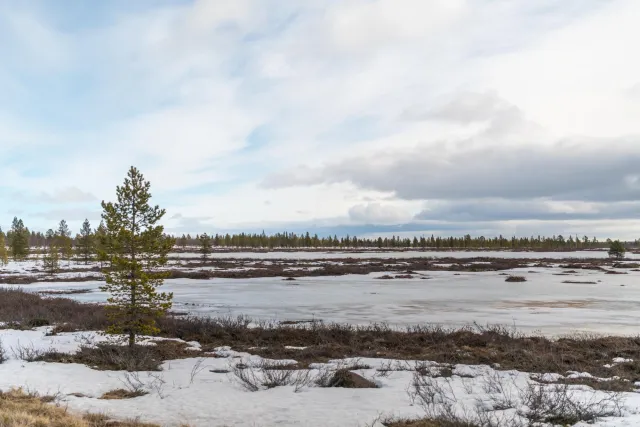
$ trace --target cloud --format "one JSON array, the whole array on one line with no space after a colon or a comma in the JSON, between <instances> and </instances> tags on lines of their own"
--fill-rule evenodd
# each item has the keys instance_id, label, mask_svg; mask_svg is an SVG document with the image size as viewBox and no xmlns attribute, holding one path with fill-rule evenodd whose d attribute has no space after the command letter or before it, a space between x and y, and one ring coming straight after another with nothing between
<instances>
[{"instance_id":1,"label":"cloud","mask_svg":"<svg viewBox=\"0 0 640 427\"><path fill-rule=\"evenodd\" d=\"M168 233L172 233L176 234L181 233L202 233L206 232L212 235L212 230L214 227L211 223L211 217L188 217L178 213L179 214L172 215L165 227L165 229Z\"/></svg>"},{"instance_id":2,"label":"cloud","mask_svg":"<svg viewBox=\"0 0 640 427\"><path fill-rule=\"evenodd\" d=\"M58 222L63 219L70 223L72 222L78 224L86 219L97 223L93 224L95 228L101 217L101 212L98 210L76 208L78 209L69 208L67 209L54 209L36 212L30 215L35 218L44 219L50 228L52 225L52 221Z\"/></svg>"},{"instance_id":3,"label":"cloud","mask_svg":"<svg viewBox=\"0 0 640 427\"><path fill-rule=\"evenodd\" d=\"M419 147L414 150L394 153L377 153L365 158L354 158L319 168L301 168L267 177L262 185L268 188L277 188L324 183L350 182L364 189L394 192L397 197L408 199L425 199L504 198L549 198L561 200L612 201L637 200L640 196L640 138L604 140L563 140L549 146L511 147L486 147L450 153Z\"/></svg>"},{"instance_id":4,"label":"cloud","mask_svg":"<svg viewBox=\"0 0 640 427\"><path fill-rule=\"evenodd\" d=\"M448 121L466 125L478 122L467 135L440 141L416 142L413 146L399 147L394 150L385 149L313 167L303 165L269 175L261 182L264 188L282 188L347 182L364 189L383 192L392 192L396 197L407 200L504 198L521 199L549 198L554 200L619 201L637 200L640 196L640 134L613 138L592 138L581 136L555 138L538 125L526 119L519 108L503 99L494 92L476 93L466 92L450 96L451 100L436 108L424 116L425 121Z\"/></svg>"},{"instance_id":5,"label":"cloud","mask_svg":"<svg viewBox=\"0 0 640 427\"><path fill-rule=\"evenodd\" d=\"M77 203L92 202L97 201L97 198L91 193L83 191L76 187L67 187L63 189L57 190L52 193L42 192L38 198L40 202L53 203L58 204Z\"/></svg>"},{"instance_id":6,"label":"cloud","mask_svg":"<svg viewBox=\"0 0 640 427\"><path fill-rule=\"evenodd\" d=\"M67 204L90 203L95 202L96 206L98 199L91 193L83 191L76 187L73 186L59 189L52 192L41 192L36 194L27 192L14 192L11 196L12 201L24 204Z\"/></svg>"},{"instance_id":7,"label":"cloud","mask_svg":"<svg viewBox=\"0 0 640 427\"><path fill-rule=\"evenodd\" d=\"M358 204L349 209L349 216L351 220L357 223L370 224L400 224L411 219L411 214L405 210L399 207L389 205L385 205L377 203Z\"/></svg>"},{"instance_id":8,"label":"cloud","mask_svg":"<svg viewBox=\"0 0 640 427\"><path fill-rule=\"evenodd\" d=\"M444 220L453 222L545 221L592 220L609 220L632 219L640 217L640 202L598 203L574 202L556 202L549 200L520 200L498 199L450 201L432 203L434 205L418 213L413 219L430 221L437 220Z\"/></svg>"}]
</instances>

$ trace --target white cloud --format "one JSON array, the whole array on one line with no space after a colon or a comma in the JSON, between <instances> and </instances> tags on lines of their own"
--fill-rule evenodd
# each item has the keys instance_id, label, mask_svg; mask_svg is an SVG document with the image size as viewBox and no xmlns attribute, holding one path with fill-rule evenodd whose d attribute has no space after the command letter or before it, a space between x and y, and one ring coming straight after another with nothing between
<instances>
[{"instance_id":1,"label":"white cloud","mask_svg":"<svg viewBox=\"0 0 640 427\"><path fill-rule=\"evenodd\" d=\"M399 224L404 223L412 219L412 214L403 208L386 204L374 203L370 203L366 204L361 204L351 207L349 211L349 217L355 222L363 224Z\"/></svg>"}]
</instances>

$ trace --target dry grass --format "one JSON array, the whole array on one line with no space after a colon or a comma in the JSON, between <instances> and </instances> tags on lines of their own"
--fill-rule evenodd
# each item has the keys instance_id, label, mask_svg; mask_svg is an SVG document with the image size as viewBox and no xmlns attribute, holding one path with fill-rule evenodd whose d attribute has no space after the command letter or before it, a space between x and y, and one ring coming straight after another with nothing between
<instances>
[{"instance_id":1,"label":"dry grass","mask_svg":"<svg viewBox=\"0 0 640 427\"><path fill-rule=\"evenodd\" d=\"M14 389L7 392L0 392L0 427L7 427L122 427L160 427L155 424L142 423L134 420L126 421L115 421L103 414L88 414L83 416L72 414L64 408L48 403L49 399L43 398L33 394L27 394L21 389Z\"/></svg>"},{"instance_id":2,"label":"dry grass","mask_svg":"<svg viewBox=\"0 0 640 427\"><path fill-rule=\"evenodd\" d=\"M525 282L527 281L526 277L522 276L510 276L504 281L507 282Z\"/></svg>"}]
</instances>

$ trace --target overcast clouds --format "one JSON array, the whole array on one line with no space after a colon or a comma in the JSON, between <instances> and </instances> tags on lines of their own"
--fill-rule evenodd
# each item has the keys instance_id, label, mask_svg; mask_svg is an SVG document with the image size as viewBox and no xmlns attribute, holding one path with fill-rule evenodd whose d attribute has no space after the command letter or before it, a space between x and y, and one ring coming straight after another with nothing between
<instances>
[{"instance_id":1,"label":"overcast clouds","mask_svg":"<svg viewBox=\"0 0 640 427\"><path fill-rule=\"evenodd\" d=\"M63 10L50 1L0 1L0 223L5 229L16 214L34 229L47 229L64 217L77 229L85 216L99 221L99 200L112 198L129 165L136 164L151 181L155 201L167 208L167 227L174 232L277 229L369 233L398 232L408 233L535 234L574 233L635 239L640 227L640 109L640 60L633 43L640 38L640 2L633 0L359 0L114 1L96 3L68 0Z\"/></svg>"}]
</instances>

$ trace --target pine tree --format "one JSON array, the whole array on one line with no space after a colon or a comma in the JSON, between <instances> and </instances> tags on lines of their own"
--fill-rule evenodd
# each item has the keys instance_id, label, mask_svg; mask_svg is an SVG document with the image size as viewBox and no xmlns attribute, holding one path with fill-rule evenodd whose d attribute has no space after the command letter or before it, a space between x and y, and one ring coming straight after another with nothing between
<instances>
[{"instance_id":1,"label":"pine tree","mask_svg":"<svg viewBox=\"0 0 640 427\"><path fill-rule=\"evenodd\" d=\"M185 250L188 243L187 238L184 234L183 234L181 238L179 239L178 244L180 245L183 250Z\"/></svg>"},{"instance_id":2,"label":"pine tree","mask_svg":"<svg viewBox=\"0 0 640 427\"><path fill-rule=\"evenodd\" d=\"M6 240L4 232L0 229L0 266L4 266L8 265L8 252L6 246Z\"/></svg>"},{"instance_id":3,"label":"pine tree","mask_svg":"<svg viewBox=\"0 0 640 427\"><path fill-rule=\"evenodd\" d=\"M173 294L158 292L157 288L162 285L167 273L158 271L158 267L166 265L169 253L175 243L174 239L163 235L163 226L157 224L165 214L165 209L150 206L150 184L135 167L131 167L124 181L124 185L116 187L117 202L102 203L103 212L102 217L105 222L107 242L105 250L111 265L105 272L106 284L100 289L111 294L107 301L107 311L111 324L107 329L108 333L118 334L123 333L128 335L128 344L130 348L135 347L136 335L157 333L156 319L164 315L171 306Z\"/></svg>"},{"instance_id":4,"label":"pine tree","mask_svg":"<svg viewBox=\"0 0 640 427\"><path fill-rule=\"evenodd\" d=\"M107 231L103 221L101 221L99 227L95 230L94 235L94 239L95 251L97 259L100 263L101 270L109 260L108 249L108 240Z\"/></svg>"},{"instance_id":5,"label":"pine tree","mask_svg":"<svg viewBox=\"0 0 640 427\"><path fill-rule=\"evenodd\" d=\"M613 258L620 259L624 258L626 250L624 246L619 240L615 240L615 241L610 242L610 248L608 252L608 255Z\"/></svg>"},{"instance_id":6,"label":"pine tree","mask_svg":"<svg viewBox=\"0 0 640 427\"><path fill-rule=\"evenodd\" d=\"M18 261L26 259L29 253L29 246L28 242L29 236L29 232L21 219L14 217L10 233L9 244L12 258Z\"/></svg>"},{"instance_id":7,"label":"pine tree","mask_svg":"<svg viewBox=\"0 0 640 427\"><path fill-rule=\"evenodd\" d=\"M71 232L68 226L66 221L64 219L60 221L57 232L58 236L63 237L69 237L71 236Z\"/></svg>"},{"instance_id":8,"label":"pine tree","mask_svg":"<svg viewBox=\"0 0 640 427\"><path fill-rule=\"evenodd\" d=\"M73 253L73 242L71 238L71 232L68 226L66 221L64 219L60 221L56 234L58 242L57 241L57 246L59 246L60 250L66 259L68 260L72 257Z\"/></svg>"},{"instance_id":9,"label":"pine tree","mask_svg":"<svg viewBox=\"0 0 640 427\"><path fill-rule=\"evenodd\" d=\"M211 237L206 233L205 233L200 236L199 235L200 251L203 261L206 261L211 253L212 252L211 248L212 246L211 241Z\"/></svg>"},{"instance_id":10,"label":"pine tree","mask_svg":"<svg viewBox=\"0 0 640 427\"><path fill-rule=\"evenodd\" d=\"M58 247L52 243L46 251L43 256L43 269L51 275L55 274L59 269L59 251Z\"/></svg>"},{"instance_id":11,"label":"pine tree","mask_svg":"<svg viewBox=\"0 0 640 427\"><path fill-rule=\"evenodd\" d=\"M85 219L79 234L76 239L79 258L80 257L84 262L86 266L94 253L94 238L89 220Z\"/></svg>"}]
</instances>

